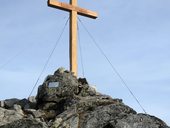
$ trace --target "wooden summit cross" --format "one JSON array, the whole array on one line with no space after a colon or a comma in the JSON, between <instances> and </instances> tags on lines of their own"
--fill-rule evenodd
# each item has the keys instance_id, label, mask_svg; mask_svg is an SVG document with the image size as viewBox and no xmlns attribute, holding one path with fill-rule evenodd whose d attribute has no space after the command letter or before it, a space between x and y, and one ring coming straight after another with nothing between
<instances>
[{"instance_id":1,"label":"wooden summit cross","mask_svg":"<svg viewBox=\"0 0 170 128\"><path fill-rule=\"evenodd\" d=\"M52 7L66 11L70 12L70 71L74 73L74 74L76 77L78 72L77 69L78 69L77 66L77 16L78 14L84 16L95 19L97 18L97 13L96 13L92 11L81 8L77 6L77 0L70 0L70 4L64 3L65 2L60 2L57 0L48 0L48 6Z\"/></svg>"}]
</instances>

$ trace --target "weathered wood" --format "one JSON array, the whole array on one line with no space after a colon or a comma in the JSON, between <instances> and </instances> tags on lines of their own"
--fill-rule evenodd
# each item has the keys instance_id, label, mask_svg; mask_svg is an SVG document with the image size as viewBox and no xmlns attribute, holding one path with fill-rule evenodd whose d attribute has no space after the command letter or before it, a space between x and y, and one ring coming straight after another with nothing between
<instances>
[{"instance_id":1,"label":"weathered wood","mask_svg":"<svg viewBox=\"0 0 170 128\"><path fill-rule=\"evenodd\" d=\"M70 12L71 11L75 11L80 15L95 19L97 18L97 13L89 10L78 7L76 5L72 5L62 2L60 2L56 0L48 0L48 6L56 8L62 10Z\"/></svg>"},{"instance_id":2,"label":"weathered wood","mask_svg":"<svg viewBox=\"0 0 170 128\"><path fill-rule=\"evenodd\" d=\"M78 73L77 69L78 71L77 67L78 69L77 64L77 11L73 10L70 12L70 71L72 71L76 77ZM73 5L77 5L77 0L71 0L70 4Z\"/></svg>"},{"instance_id":3,"label":"weathered wood","mask_svg":"<svg viewBox=\"0 0 170 128\"><path fill-rule=\"evenodd\" d=\"M97 18L97 13L96 13L92 11L88 10L78 7L77 6L77 0L70 0L70 4L64 3L65 2L60 2L56 0L48 0L48 4L51 8L52 7L63 10L70 12L70 48L69 46L70 50L70 71L74 73L74 74L76 77L78 73L77 54L77 16L78 14L84 16L91 18Z\"/></svg>"}]
</instances>

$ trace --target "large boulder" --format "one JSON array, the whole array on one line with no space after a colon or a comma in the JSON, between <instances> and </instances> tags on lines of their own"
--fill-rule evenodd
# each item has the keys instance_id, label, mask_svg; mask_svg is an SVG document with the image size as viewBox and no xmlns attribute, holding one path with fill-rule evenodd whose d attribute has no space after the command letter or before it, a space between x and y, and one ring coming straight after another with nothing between
<instances>
[{"instance_id":1,"label":"large boulder","mask_svg":"<svg viewBox=\"0 0 170 128\"><path fill-rule=\"evenodd\" d=\"M21 109L35 109L36 107L37 102L36 104L36 99L33 95L31 98L30 96L27 100L26 98L22 99L13 98L11 99L7 99L3 101L4 100L0 101L0 107L7 109L12 109L13 108L15 104L19 105L23 108Z\"/></svg>"},{"instance_id":2,"label":"large boulder","mask_svg":"<svg viewBox=\"0 0 170 128\"><path fill-rule=\"evenodd\" d=\"M73 74L67 71L61 71L61 69L59 69L52 75L47 76L47 77L44 82L43 85L40 86L38 90L37 99L38 102L59 102L66 97L73 97L74 93L78 92L77 91L78 85L78 81L75 76L71 75Z\"/></svg>"},{"instance_id":3,"label":"large boulder","mask_svg":"<svg viewBox=\"0 0 170 128\"><path fill-rule=\"evenodd\" d=\"M37 106L39 109L46 110L54 110L56 111L56 115L59 114L68 109L80 101L82 97L91 96L97 95L95 89L89 86L88 83L85 78L81 79L77 79L72 73L67 71L68 70L63 70L63 68L60 68L52 75L47 76L47 77L44 82L38 89L38 93L36 98L37 100Z\"/></svg>"},{"instance_id":4,"label":"large boulder","mask_svg":"<svg viewBox=\"0 0 170 128\"><path fill-rule=\"evenodd\" d=\"M12 108L14 105L15 104L20 101L18 100L20 99L15 98L11 98L13 99L6 99L4 102L4 107L8 109L8 108Z\"/></svg>"}]
</instances>

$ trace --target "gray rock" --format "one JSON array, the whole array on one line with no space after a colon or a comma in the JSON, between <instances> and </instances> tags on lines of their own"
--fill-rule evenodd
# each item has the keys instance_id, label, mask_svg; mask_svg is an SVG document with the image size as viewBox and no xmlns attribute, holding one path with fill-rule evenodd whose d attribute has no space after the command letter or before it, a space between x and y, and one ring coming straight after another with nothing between
<instances>
[{"instance_id":1,"label":"gray rock","mask_svg":"<svg viewBox=\"0 0 170 128\"><path fill-rule=\"evenodd\" d=\"M37 97L37 101L38 103L45 102L59 102L65 97L73 97L77 90L78 86L78 79L77 81L76 77L72 76L71 73L65 73L65 71L62 75L58 73L59 74L55 73L57 74L49 77L51 78L49 78L39 87L37 96L36 99ZM55 88L50 88L49 85L50 82L59 82L59 86Z\"/></svg>"},{"instance_id":2,"label":"gray rock","mask_svg":"<svg viewBox=\"0 0 170 128\"><path fill-rule=\"evenodd\" d=\"M76 102L77 102L78 98L74 95L77 94L79 88L78 87L78 81L76 77L72 75L72 73L65 71L58 70L53 74L55 75L49 75L41 86L39 87L37 97L36 95L37 102L37 106L39 109L46 110L56 110L56 114L57 112L58 114L66 110ZM58 83L56 87L49 86L50 83Z\"/></svg>"},{"instance_id":3,"label":"gray rock","mask_svg":"<svg viewBox=\"0 0 170 128\"><path fill-rule=\"evenodd\" d=\"M132 109L122 104L110 104L112 105L100 106L91 111L87 110L83 112L72 111L68 111L61 114L57 116L51 128L63 128L65 124L68 128L80 128L78 127L85 128L169 128L164 122L157 118L149 115L141 114L136 114L136 112Z\"/></svg>"},{"instance_id":4,"label":"gray rock","mask_svg":"<svg viewBox=\"0 0 170 128\"><path fill-rule=\"evenodd\" d=\"M17 111L15 110L9 110L2 108L0 108L0 126L3 125L8 124L6 123L11 123L12 122L23 118L24 116L23 112L18 109Z\"/></svg>"},{"instance_id":5,"label":"gray rock","mask_svg":"<svg viewBox=\"0 0 170 128\"><path fill-rule=\"evenodd\" d=\"M40 110L30 109L26 109L23 111L27 114L29 114L33 115L34 118L40 118L45 116L45 115L44 111Z\"/></svg>"},{"instance_id":6,"label":"gray rock","mask_svg":"<svg viewBox=\"0 0 170 128\"><path fill-rule=\"evenodd\" d=\"M127 115L127 117L120 119L118 119L116 125L115 123L115 127L120 127L120 128L124 127L131 128L168 128L164 122L157 118L156 117L144 114L139 114L133 115L129 114L131 115Z\"/></svg>"},{"instance_id":7,"label":"gray rock","mask_svg":"<svg viewBox=\"0 0 170 128\"><path fill-rule=\"evenodd\" d=\"M4 101L0 101L0 107L5 107L5 105Z\"/></svg>"},{"instance_id":8,"label":"gray rock","mask_svg":"<svg viewBox=\"0 0 170 128\"><path fill-rule=\"evenodd\" d=\"M32 103L36 103L36 97L34 96L30 96L32 97L28 97L28 101Z\"/></svg>"},{"instance_id":9,"label":"gray rock","mask_svg":"<svg viewBox=\"0 0 170 128\"><path fill-rule=\"evenodd\" d=\"M43 84L39 87L38 92L35 100L34 96L27 99L19 100L6 100L7 107L13 110L8 110L0 107L0 124L5 126L0 126L0 128L62 128L170 128L161 120L156 117L144 114L139 114L134 110L128 106L124 104L121 99L114 99L108 95L104 95L98 92L94 88L90 86L85 78L81 78L77 79L73 74L61 68L54 73L54 75L49 75L45 80ZM34 103L34 107L30 106Z\"/></svg>"},{"instance_id":10,"label":"gray rock","mask_svg":"<svg viewBox=\"0 0 170 128\"><path fill-rule=\"evenodd\" d=\"M0 126L0 128L48 128L47 124L44 122L38 121L40 120L32 119L20 119L18 120L17 120L2 126Z\"/></svg>"},{"instance_id":11,"label":"gray rock","mask_svg":"<svg viewBox=\"0 0 170 128\"><path fill-rule=\"evenodd\" d=\"M38 108L44 110L54 110L58 111L56 113L60 114L62 112L68 109L73 105L73 104L78 103L81 98L82 97L91 96L95 96L96 94L96 90L88 85L88 83L86 79L85 78L81 78L77 79L73 74L67 71L64 71L63 68L61 68L54 73L54 75L49 75L45 80L43 84L39 87L38 92L36 99L37 99ZM53 86L51 85L49 86L50 83L57 83L57 86Z\"/></svg>"},{"instance_id":12,"label":"gray rock","mask_svg":"<svg viewBox=\"0 0 170 128\"><path fill-rule=\"evenodd\" d=\"M65 68L61 67L53 74L55 75L59 73L59 74L63 74L65 72Z\"/></svg>"},{"instance_id":13,"label":"gray rock","mask_svg":"<svg viewBox=\"0 0 170 128\"><path fill-rule=\"evenodd\" d=\"M21 99L23 100L19 100L19 101L15 103L19 105L24 109L29 109L30 107L30 102L26 99Z\"/></svg>"},{"instance_id":14,"label":"gray rock","mask_svg":"<svg viewBox=\"0 0 170 128\"><path fill-rule=\"evenodd\" d=\"M50 127L53 128L79 128L80 127L79 124L79 120L78 116L74 115L76 116L73 116L69 118L68 119L68 120L63 121L62 118L56 118L55 121L54 121L52 126Z\"/></svg>"},{"instance_id":15,"label":"gray rock","mask_svg":"<svg viewBox=\"0 0 170 128\"><path fill-rule=\"evenodd\" d=\"M36 108L36 100L35 99L33 99L33 97L30 97L30 99L26 99L25 97L24 99L20 100L15 103L16 104L20 105L22 107L22 109L35 109ZM32 98L32 99L31 99Z\"/></svg>"},{"instance_id":16,"label":"gray rock","mask_svg":"<svg viewBox=\"0 0 170 128\"><path fill-rule=\"evenodd\" d=\"M13 108L14 110L22 115L24 115L22 109L20 105L14 104Z\"/></svg>"},{"instance_id":17,"label":"gray rock","mask_svg":"<svg viewBox=\"0 0 170 128\"><path fill-rule=\"evenodd\" d=\"M16 104L19 100L20 99L13 98L11 99L6 99L4 102L4 103L5 108L9 109L7 108L12 108L14 104Z\"/></svg>"}]
</instances>

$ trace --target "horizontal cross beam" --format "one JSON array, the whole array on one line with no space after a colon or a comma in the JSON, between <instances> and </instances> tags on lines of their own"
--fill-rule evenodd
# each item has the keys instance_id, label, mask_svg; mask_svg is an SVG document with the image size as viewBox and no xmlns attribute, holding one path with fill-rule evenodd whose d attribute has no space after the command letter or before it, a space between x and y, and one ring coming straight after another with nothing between
<instances>
[{"instance_id":1,"label":"horizontal cross beam","mask_svg":"<svg viewBox=\"0 0 170 128\"><path fill-rule=\"evenodd\" d=\"M71 11L75 11L80 15L88 17L95 19L97 18L97 13L89 10L85 9L75 6L62 2L60 2L56 0L48 0L48 6L53 7L58 9L63 10L70 12Z\"/></svg>"}]
</instances>

